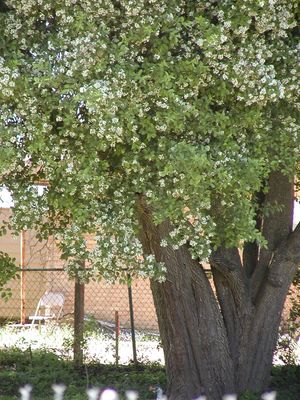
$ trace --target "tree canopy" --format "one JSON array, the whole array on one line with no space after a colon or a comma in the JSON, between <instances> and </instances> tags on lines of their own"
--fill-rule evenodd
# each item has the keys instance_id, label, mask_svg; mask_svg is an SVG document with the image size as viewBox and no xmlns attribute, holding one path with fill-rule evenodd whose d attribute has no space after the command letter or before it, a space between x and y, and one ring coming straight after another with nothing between
<instances>
[{"instance_id":1,"label":"tree canopy","mask_svg":"<svg viewBox=\"0 0 300 400\"><path fill-rule=\"evenodd\" d=\"M101 260L98 266L106 276L118 274L118 260L127 259L127 265L138 266L141 272L161 277L162 265L154 264L150 255L146 267L139 256L143 252L137 236L136 197L142 194L153 209L156 223L169 219L175 227L161 244L171 243L175 249L188 242L194 258L207 259L213 249L221 245L236 246L245 241L264 241L255 226L255 215L259 206L254 194L264 187L271 171L280 169L292 178L299 163L300 139L296 123L297 109L297 76L296 1L216 1L199 2L183 0L136 0L126 1L60 0L18 1L6 0L6 11L0 15L0 83L1 133L0 165L2 181L12 193L15 202L13 224L17 230L35 227L43 238L56 231L64 238L66 256L78 255ZM80 232L95 232L99 233L96 251L92 254L87 254ZM47 187L40 196L33 184L47 181Z\"/></svg>"},{"instance_id":2,"label":"tree canopy","mask_svg":"<svg viewBox=\"0 0 300 400\"><path fill-rule=\"evenodd\" d=\"M9 188L14 200L13 214L9 226L17 231L34 227L41 239L53 235L59 239L63 257L69 260L69 273L77 272L78 260L86 259L92 266L91 272L109 279L125 279L129 275L150 276L166 362L170 400L184 400L197 397L204 386L209 399L218 400L225 391L262 390L267 383L283 305L289 287L300 261L299 239L300 225L292 232L294 182L299 182L300 140L297 54L298 50L297 0L202 1L186 0L7 0L0 2L0 166L1 185ZM214 291L199 261L210 260L215 287ZM95 234L97 243L93 250L87 250L85 239L87 233ZM45 185L43 193L37 191L36 184Z\"/></svg>"}]
</instances>

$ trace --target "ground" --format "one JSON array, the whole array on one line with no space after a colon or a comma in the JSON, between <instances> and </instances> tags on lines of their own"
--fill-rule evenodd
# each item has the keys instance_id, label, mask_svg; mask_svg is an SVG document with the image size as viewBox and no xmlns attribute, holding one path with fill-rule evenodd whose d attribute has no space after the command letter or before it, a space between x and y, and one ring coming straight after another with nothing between
<instances>
[{"instance_id":1,"label":"ground","mask_svg":"<svg viewBox=\"0 0 300 400\"><path fill-rule=\"evenodd\" d=\"M102 331L90 325L86 325L86 338L84 343L85 353L85 365L80 369L74 369L71 361L72 347L72 330L69 325L61 326L51 325L30 329L11 328L7 326L0 328L0 400L14 400L19 398L18 390L20 386L29 383L33 386L33 399L38 400L52 400L52 391L51 387L53 383L62 382L67 385L65 400L87 400L86 388L94 385L101 388L110 386L118 390L123 400L125 391L134 389L139 392L139 400L152 400L156 398L156 391L158 387L166 388L166 378L163 365L163 355L158 336L151 334L137 333L137 345L139 364L135 366L131 363L132 353L129 331L122 331L120 338L120 355L119 366L115 367L115 342L113 333ZM300 396L300 366L277 366L273 368L271 386L278 391L278 400L298 400ZM250 393L243 395L242 400L258 400L259 396ZM277 361L283 362L277 354Z\"/></svg>"},{"instance_id":2,"label":"ground","mask_svg":"<svg viewBox=\"0 0 300 400\"><path fill-rule=\"evenodd\" d=\"M33 351L37 349L51 352L69 359L72 357L72 328L68 325L60 325L50 324L46 326L43 325L39 328L12 328L7 326L0 329L0 348L9 348L16 347L22 350L26 350L30 347ZM86 326L84 343L83 343L85 362L96 362L104 364L110 364L115 362L116 349L114 333L96 328L89 322ZM139 362L150 363L155 362L164 365L163 351L159 340L159 336L153 333L137 332L136 336L137 358ZM131 337L130 332L126 330L122 330L120 334L119 343L119 364L129 364L133 357Z\"/></svg>"}]
</instances>

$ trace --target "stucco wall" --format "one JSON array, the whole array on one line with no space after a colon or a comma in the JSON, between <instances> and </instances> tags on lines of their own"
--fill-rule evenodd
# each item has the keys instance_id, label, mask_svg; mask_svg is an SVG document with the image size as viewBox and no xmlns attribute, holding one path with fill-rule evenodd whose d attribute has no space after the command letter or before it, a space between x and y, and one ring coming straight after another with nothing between
<instances>
[{"instance_id":1,"label":"stucco wall","mask_svg":"<svg viewBox=\"0 0 300 400\"><path fill-rule=\"evenodd\" d=\"M25 294L26 304L26 312L27 316L32 314L35 309L37 301L46 290L46 276L43 274L37 274L29 276L28 273L24 273L23 278L28 289ZM47 250L44 243L38 243L34 236L33 232L26 232L24 239L25 244L24 263L25 268L29 266L33 268L40 267L47 257ZM12 297L7 301L0 299L0 318L7 318L11 319L20 318L21 296L21 277L12 280L7 286L12 290ZM12 232L8 232L5 236L0 236L0 249L16 259L17 266L21 261L21 238L12 234ZM7 220L10 213L10 209L0 209L0 221Z\"/></svg>"}]
</instances>

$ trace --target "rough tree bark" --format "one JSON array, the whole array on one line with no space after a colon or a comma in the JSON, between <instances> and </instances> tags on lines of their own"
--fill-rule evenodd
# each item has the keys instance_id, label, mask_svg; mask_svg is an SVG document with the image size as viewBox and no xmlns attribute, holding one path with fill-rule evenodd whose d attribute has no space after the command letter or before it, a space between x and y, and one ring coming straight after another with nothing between
<instances>
[{"instance_id":1,"label":"rough tree bark","mask_svg":"<svg viewBox=\"0 0 300 400\"><path fill-rule=\"evenodd\" d=\"M220 400L224 393L234 392L240 393L247 389L262 391L268 384L283 306L291 282L300 262L300 225L292 233L293 195L293 183L280 173L272 173L269 182L269 190L266 196L261 196L261 203L280 204L283 209L266 217L258 216L257 225L263 233L269 244L267 249L262 249L255 243L246 243L242 253L237 249L219 249L212 255L211 262L214 284L214 291L200 263L192 259L187 246L174 250L170 247L161 247L160 242L172 228L168 220L158 226L154 224L151 211L143 197L139 196L137 207L141 231L141 239L145 254L154 254L157 261L163 261L168 269L165 283L151 282L152 289L165 356L168 381L168 399L173 400L187 400L195 398L205 391L210 400Z\"/></svg>"}]
</instances>

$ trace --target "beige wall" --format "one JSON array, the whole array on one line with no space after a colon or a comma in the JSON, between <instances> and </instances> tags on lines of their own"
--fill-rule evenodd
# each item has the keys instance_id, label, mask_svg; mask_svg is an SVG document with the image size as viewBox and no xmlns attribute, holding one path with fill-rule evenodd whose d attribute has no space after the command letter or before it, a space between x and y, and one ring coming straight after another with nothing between
<instances>
[{"instance_id":1,"label":"beige wall","mask_svg":"<svg viewBox=\"0 0 300 400\"><path fill-rule=\"evenodd\" d=\"M21 278L15 278L6 286L12 289L12 296L7 302L0 298L0 318L9 318L11 319L20 318L21 296ZM27 232L24 237L25 246L25 267L36 267L40 266L46 256L45 253L45 243L35 243L37 242L32 232ZM31 314L36 306L36 298L39 298L45 292L45 277L41 274L29 277L27 272L23 276L25 283L29 283L32 290L27 290L25 295L26 299L27 316ZM10 256L15 258L17 265L20 265L21 259L21 241L20 236L13 235L12 232L8 232L5 236L0 236L0 250L9 254ZM0 208L0 223L7 221L11 210Z\"/></svg>"},{"instance_id":2,"label":"beige wall","mask_svg":"<svg viewBox=\"0 0 300 400\"><path fill-rule=\"evenodd\" d=\"M121 284L110 284L103 281L98 282L92 281L85 285L85 314L95 317L97 319L110 322L114 321L115 311L118 311L121 325L125 327L130 327L130 321L128 291L128 286ZM149 281L142 279L136 279L132 285L132 289L134 308L135 323L136 327L142 329L157 330L157 324L156 317ZM73 293L74 282L68 279L67 273L60 273L59 279L56 280L57 272L51 272L52 278L47 282L52 291L61 292L65 295L66 302L65 313L73 313L73 301L74 291Z\"/></svg>"}]
</instances>

